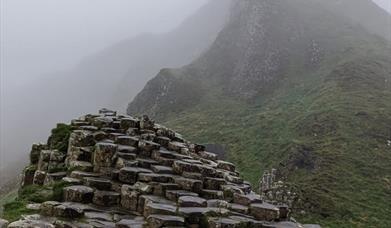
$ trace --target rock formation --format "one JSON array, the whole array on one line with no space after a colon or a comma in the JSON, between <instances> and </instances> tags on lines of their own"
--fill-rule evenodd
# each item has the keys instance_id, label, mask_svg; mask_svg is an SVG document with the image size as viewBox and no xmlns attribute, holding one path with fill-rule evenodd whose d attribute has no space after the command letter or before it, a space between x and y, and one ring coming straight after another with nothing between
<instances>
[{"instance_id":1,"label":"rock formation","mask_svg":"<svg viewBox=\"0 0 391 228\"><path fill-rule=\"evenodd\" d=\"M139 118L116 114L118 113L103 108L98 115L87 115L71 121L71 133L68 139L67 153L49 149L48 145L40 144L33 145L31 153L31 165L24 170L22 189L35 184L43 187L59 183L63 184L61 201L46 201L39 204L31 204L26 206L38 213L21 216L20 220L10 223L8 227L115 227L119 228L132 227L293 227L311 227L300 225L290 218L288 208L282 204L271 204L252 191L250 184L242 179L234 164L224 161L218 160L216 155L205 150L205 146L188 142L179 133L157 124L146 116ZM7 222L0 220L1 227L7 227Z\"/></svg>"}]
</instances>

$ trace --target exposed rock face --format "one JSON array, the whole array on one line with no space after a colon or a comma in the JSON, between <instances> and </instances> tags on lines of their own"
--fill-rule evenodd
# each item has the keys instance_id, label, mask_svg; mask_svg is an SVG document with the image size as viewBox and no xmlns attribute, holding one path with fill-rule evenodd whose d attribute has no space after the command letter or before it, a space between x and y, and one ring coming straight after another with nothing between
<instances>
[{"instance_id":1,"label":"exposed rock face","mask_svg":"<svg viewBox=\"0 0 391 228\"><path fill-rule=\"evenodd\" d=\"M55 182L62 181L69 184L63 190L64 202L48 201L38 205L41 215L29 216L12 223L8 227L32 226L47 227L194 227L273 227L280 227L281 221L289 221L289 217L277 206L264 201L261 196L251 191L251 186L241 178L233 163L217 160L217 156L206 151L204 146L190 143L177 133L155 123L147 117L139 118L119 115L115 112L104 109L97 115L87 115L71 122L73 130L69 139L68 154L60 154L56 151L48 151L45 146L34 145L32 152L37 159L32 159L32 163L38 167L34 174L34 183L38 185L46 185L45 178L53 174L48 167L53 163L56 166L66 166L68 171L51 180ZM31 184L31 170L26 169L24 185ZM67 222L67 219L79 219L81 221ZM300 224L293 223L297 228ZM38 155L37 148L41 148ZM85 165L72 165L76 163Z\"/></svg>"}]
</instances>

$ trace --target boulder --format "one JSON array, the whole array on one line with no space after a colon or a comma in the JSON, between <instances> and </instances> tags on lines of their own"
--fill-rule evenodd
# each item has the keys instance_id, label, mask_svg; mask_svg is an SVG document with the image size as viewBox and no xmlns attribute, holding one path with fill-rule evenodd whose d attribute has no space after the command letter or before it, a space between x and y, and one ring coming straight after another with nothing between
<instances>
[{"instance_id":1,"label":"boulder","mask_svg":"<svg viewBox=\"0 0 391 228\"><path fill-rule=\"evenodd\" d=\"M92 202L92 199L94 194L94 190L92 188L85 186L81 185L78 185L74 186L64 187L64 200L66 201L73 202L88 203Z\"/></svg>"},{"instance_id":2,"label":"boulder","mask_svg":"<svg viewBox=\"0 0 391 228\"><path fill-rule=\"evenodd\" d=\"M155 150L159 150L160 146L160 144L155 143L151 141L144 140L140 140L138 145L139 147L139 154L144 157L151 157L152 151Z\"/></svg>"},{"instance_id":3,"label":"boulder","mask_svg":"<svg viewBox=\"0 0 391 228\"><path fill-rule=\"evenodd\" d=\"M56 217L71 218L73 219L82 217L84 214L84 208L81 206L76 204L62 203L62 204L55 206L53 209L54 214Z\"/></svg>"},{"instance_id":4,"label":"boulder","mask_svg":"<svg viewBox=\"0 0 391 228\"><path fill-rule=\"evenodd\" d=\"M213 217L209 217L207 223L208 221L208 227L211 228L238 228L247 227L247 223L232 219L228 218Z\"/></svg>"},{"instance_id":5,"label":"boulder","mask_svg":"<svg viewBox=\"0 0 391 228\"><path fill-rule=\"evenodd\" d=\"M106 190L106 191L111 189L112 184L110 180L101 178L91 177L85 177L84 180L84 184L87 186L100 190Z\"/></svg>"},{"instance_id":6,"label":"boulder","mask_svg":"<svg viewBox=\"0 0 391 228\"><path fill-rule=\"evenodd\" d=\"M203 185L202 181L194 179L185 178L181 177L174 179L176 184L177 184L184 190L191 191L197 193L201 192Z\"/></svg>"},{"instance_id":7,"label":"boulder","mask_svg":"<svg viewBox=\"0 0 391 228\"><path fill-rule=\"evenodd\" d=\"M151 168L153 172L160 174L173 174L173 169L171 167L156 165L152 165Z\"/></svg>"},{"instance_id":8,"label":"boulder","mask_svg":"<svg viewBox=\"0 0 391 228\"><path fill-rule=\"evenodd\" d=\"M117 145L112 143L103 143L101 142L96 144L95 148L94 159L93 157L94 172L99 172L101 167L111 167L113 163L113 157L117 150Z\"/></svg>"},{"instance_id":9,"label":"boulder","mask_svg":"<svg viewBox=\"0 0 391 228\"><path fill-rule=\"evenodd\" d=\"M41 171L37 170L34 175L33 180L33 184L39 185L43 185L47 174L45 171Z\"/></svg>"},{"instance_id":10,"label":"boulder","mask_svg":"<svg viewBox=\"0 0 391 228\"><path fill-rule=\"evenodd\" d=\"M121 199L120 203L122 207L128 210L133 211L137 211L138 202L138 198L140 194L140 193L131 188L131 186L125 185L123 185L121 189Z\"/></svg>"},{"instance_id":11,"label":"boulder","mask_svg":"<svg viewBox=\"0 0 391 228\"><path fill-rule=\"evenodd\" d=\"M197 165L182 161L178 160L175 160L173 164L173 168L174 172L178 174L183 174L181 173L186 172L199 173L200 171L199 167Z\"/></svg>"},{"instance_id":12,"label":"boulder","mask_svg":"<svg viewBox=\"0 0 391 228\"><path fill-rule=\"evenodd\" d=\"M205 198L206 199L224 199L224 195L222 191L214 190L212 190L202 189L201 194L201 196Z\"/></svg>"},{"instance_id":13,"label":"boulder","mask_svg":"<svg viewBox=\"0 0 391 228\"><path fill-rule=\"evenodd\" d=\"M163 183L172 182L173 180L172 176L168 174L164 174L150 173L139 173L138 176L138 180L142 182L156 182Z\"/></svg>"},{"instance_id":14,"label":"boulder","mask_svg":"<svg viewBox=\"0 0 391 228\"><path fill-rule=\"evenodd\" d=\"M119 205L120 201L120 194L116 192L110 191L102 191L98 190L94 192L94 194L92 202L97 205L100 206L104 206L108 207L111 206L115 206Z\"/></svg>"},{"instance_id":15,"label":"boulder","mask_svg":"<svg viewBox=\"0 0 391 228\"><path fill-rule=\"evenodd\" d=\"M178 198L178 206L181 207L206 207L207 205L207 201L204 199L199 197L191 196L182 196Z\"/></svg>"},{"instance_id":16,"label":"boulder","mask_svg":"<svg viewBox=\"0 0 391 228\"><path fill-rule=\"evenodd\" d=\"M8 221L0 218L0 228L7 228L7 227L9 223Z\"/></svg>"},{"instance_id":17,"label":"boulder","mask_svg":"<svg viewBox=\"0 0 391 228\"><path fill-rule=\"evenodd\" d=\"M48 222L40 220L20 220L13 222L8 225L8 228L33 228L37 227L42 228L54 228L56 227L52 224Z\"/></svg>"},{"instance_id":18,"label":"boulder","mask_svg":"<svg viewBox=\"0 0 391 228\"><path fill-rule=\"evenodd\" d=\"M198 194L196 193L184 190L170 190L166 191L166 198L172 201L173 201L177 202L178 198L182 196L198 196Z\"/></svg>"},{"instance_id":19,"label":"boulder","mask_svg":"<svg viewBox=\"0 0 391 228\"><path fill-rule=\"evenodd\" d=\"M154 214L165 215L175 215L177 210L177 207L173 205L161 203L159 203L149 202L145 204L144 209L144 214L143 212L144 217L147 217Z\"/></svg>"},{"instance_id":20,"label":"boulder","mask_svg":"<svg viewBox=\"0 0 391 228\"><path fill-rule=\"evenodd\" d=\"M61 204L60 202L54 201L45 201L47 202L43 202L40 206L40 210L42 215L49 216L54 216L54 207L55 207Z\"/></svg>"},{"instance_id":21,"label":"boulder","mask_svg":"<svg viewBox=\"0 0 391 228\"><path fill-rule=\"evenodd\" d=\"M144 212L145 206L149 203L153 203L166 205L170 205L175 206L175 203L166 199L162 197L151 195L140 195L138 201L138 206L137 211L141 214L145 213Z\"/></svg>"},{"instance_id":22,"label":"boulder","mask_svg":"<svg viewBox=\"0 0 391 228\"><path fill-rule=\"evenodd\" d=\"M279 217L279 209L275 206L271 204L267 203L252 203L254 204L250 204L250 214L259 220L269 221L273 221L278 219Z\"/></svg>"},{"instance_id":23,"label":"boulder","mask_svg":"<svg viewBox=\"0 0 391 228\"><path fill-rule=\"evenodd\" d=\"M233 172L235 171L235 165L229 162L219 160L218 162L217 160L217 168Z\"/></svg>"},{"instance_id":24,"label":"boulder","mask_svg":"<svg viewBox=\"0 0 391 228\"><path fill-rule=\"evenodd\" d=\"M122 135L118 137L117 137L115 141L115 143L120 145L129 146L133 148L137 148L139 143L139 138L131 136L128 136Z\"/></svg>"},{"instance_id":25,"label":"boulder","mask_svg":"<svg viewBox=\"0 0 391 228\"><path fill-rule=\"evenodd\" d=\"M207 217L215 217L228 216L230 212L226 209L222 208L204 207L180 207L178 210L178 214L181 216L185 217L185 220L186 224L202 224L202 221L205 221Z\"/></svg>"},{"instance_id":26,"label":"boulder","mask_svg":"<svg viewBox=\"0 0 391 228\"><path fill-rule=\"evenodd\" d=\"M259 195L255 194L256 193L246 194L240 194L234 193L234 195L233 202L237 204L242 204L240 205L248 206L251 204L261 204L262 202L262 200Z\"/></svg>"},{"instance_id":27,"label":"boulder","mask_svg":"<svg viewBox=\"0 0 391 228\"><path fill-rule=\"evenodd\" d=\"M222 190L222 186L226 184L226 183L225 179L219 178L214 178L206 177L208 178L204 178L204 187L205 189L214 190Z\"/></svg>"},{"instance_id":28,"label":"boulder","mask_svg":"<svg viewBox=\"0 0 391 228\"><path fill-rule=\"evenodd\" d=\"M138 218L134 219L123 219L116 223L115 228L145 228L145 222L144 218L140 219L136 219Z\"/></svg>"},{"instance_id":29,"label":"boulder","mask_svg":"<svg viewBox=\"0 0 391 228\"><path fill-rule=\"evenodd\" d=\"M171 227L178 227L183 226L185 225L183 217L168 215L152 214L154 215L151 215L147 218L148 226L150 228Z\"/></svg>"},{"instance_id":30,"label":"boulder","mask_svg":"<svg viewBox=\"0 0 391 228\"><path fill-rule=\"evenodd\" d=\"M137 182L138 174L141 173L152 173L152 171L148 169L139 168L133 167L125 167L119 170L119 180L124 183L133 184Z\"/></svg>"}]
</instances>

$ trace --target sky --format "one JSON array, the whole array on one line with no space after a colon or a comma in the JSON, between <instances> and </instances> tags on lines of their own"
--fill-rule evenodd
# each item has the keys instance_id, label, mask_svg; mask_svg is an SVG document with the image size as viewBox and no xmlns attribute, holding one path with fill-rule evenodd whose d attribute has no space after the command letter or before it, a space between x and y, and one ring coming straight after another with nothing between
<instances>
[{"instance_id":1,"label":"sky","mask_svg":"<svg viewBox=\"0 0 391 228\"><path fill-rule=\"evenodd\" d=\"M109 0L1 0L1 49L2 76L6 83L16 83L27 82L45 74L69 69L73 65L77 64L81 59L123 39L129 38L142 33L161 33L170 30L175 27L186 17L205 4L207 0Z\"/></svg>"},{"instance_id":2,"label":"sky","mask_svg":"<svg viewBox=\"0 0 391 228\"><path fill-rule=\"evenodd\" d=\"M386 10L391 13L391 0L374 0L374 2L375 2L380 6Z\"/></svg>"},{"instance_id":3,"label":"sky","mask_svg":"<svg viewBox=\"0 0 391 228\"><path fill-rule=\"evenodd\" d=\"M33 142L45 140L42 135L49 136L49 131L37 132L37 128L29 129L30 122L37 124L49 119L47 115L56 115L56 113L45 113L37 118L35 110L29 110L29 108L38 109L45 105L45 100L38 104L30 104L29 100L41 91L31 91L29 85L44 80L50 75L59 75L54 72L62 72L72 69L81 61L122 40L128 39L144 33L165 33L175 28L207 2L206 0L77 0L0 0L0 142L0 168L12 161L9 155L13 153L24 155L28 153L29 148ZM57 94L53 94L52 99L56 99ZM55 126L50 122L51 127ZM16 107L22 106L27 108Z\"/></svg>"}]
</instances>

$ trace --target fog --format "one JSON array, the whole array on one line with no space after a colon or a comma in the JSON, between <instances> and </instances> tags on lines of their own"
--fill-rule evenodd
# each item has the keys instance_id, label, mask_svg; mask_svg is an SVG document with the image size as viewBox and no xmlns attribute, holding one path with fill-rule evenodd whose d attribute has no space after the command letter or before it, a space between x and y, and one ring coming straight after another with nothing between
<instances>
[{"instance_id":1,"label":"fog","mask_svg":"<svg viewBox=\"0 0 391 228\"><path fill-rule=\"evenodd\" d=\"M207 4L207 0L57 0L1 0L1 22L0 111L0 179L5 176L4 168L21 168L26 161L30 146L34 142L44 142L57 122L68 122L72 118L87 112L93 112L102 107L118 108L124 110L131 99L143 86L152 77L163 67L177 67L189 63L200 54L213 40L224 23L225 14L228 10L229 0L213 0ZM375 0L382 7L391 13L391 0ZM192 17L201 7L206 8L200 13Z\"/></svg>"},{"instance_id":2,"label":"fog","mask_svg":"<svg viewBox=\"0 0 391 228\"><path fill-rule=\"evenodd\" d=\"M390 13L391 13L391 0L374 0L374 2L378 4L381 7Z\"/></svg>"},{"instance_id":3,"label":"fog","mask_svg":"<svg viewBox=\"0 0 391 228\"><path fill-rule=\"evenodd\" d=\"M27 161L29 150L32 142L45 142L50 130L58 122L69 122L70 119L87 111L91 112L98 108L107 105L102 101L89 102L95 97L87 95L94 89L104 90L107 82L103 80L96 88L92 73L81 80L80 85L85 87L90 79L90 88L85 91L86 97L81 97L71 89L79 83L80 75L89 73L89 66L113 45L122 43L140 41L140 37L147 36L141 34L164 34L175 29L187 18L206 4L207 0L167 0L163 1L155 0L117 0L113 1L101 0L33 0L1 0L1 69L0 164L1 170L8 168L21 168L23 163ZM107 78L113 78L112 84L120 85L120 71L116 77L107 74ZM75 70L78 74L73 78L69 78ZM0 176L4 177L5 173L0 170ZM123 110L128 103L123 103ZM116 68L117 64L109 67ZM155 72L149 76L154 77Z\"/></svg>"}]
</instances>

